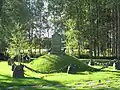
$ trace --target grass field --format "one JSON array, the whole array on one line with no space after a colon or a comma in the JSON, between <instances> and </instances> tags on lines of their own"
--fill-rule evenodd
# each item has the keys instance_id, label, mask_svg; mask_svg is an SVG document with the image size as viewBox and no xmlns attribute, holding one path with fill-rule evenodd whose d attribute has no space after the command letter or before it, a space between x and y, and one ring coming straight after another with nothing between
<instances>
[{"instance_id":1,"label":"grass field","mask_svg":"<svg viewBox=\"0 0 120 90\"><path fill-rule=\"evenodd\" d=\"M0 62L0 90L119 90L120 88L120 71L113 70L113 68L111 67L107 68L102 71L98 72L81 72L78 74L73 74L61 73L43 74L37 73L30 71L29 70L25 68L25 78L21 79L13 79L12 76L11 66L9 66L8 67L7 62ZM98 68L100 68L99 66Z\"/></svg>"}]
</instances>

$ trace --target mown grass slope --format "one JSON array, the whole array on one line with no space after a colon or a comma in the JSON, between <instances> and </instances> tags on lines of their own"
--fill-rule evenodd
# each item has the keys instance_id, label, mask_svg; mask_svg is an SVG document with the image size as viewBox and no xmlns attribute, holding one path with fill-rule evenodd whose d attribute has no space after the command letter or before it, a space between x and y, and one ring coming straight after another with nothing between
<instances>
[{"instance_id":1,"label":"mown grass slope","mask_svg":"<svg viewBox=\"0 0 120 90\"><path fill-rule=\"evenodd\" d=\"M52 54L48 55L49 54L42 56L36 59L30 63L31 67L36 70L41 72L42 73L60 72L67 72L67 67L71 64L77 65L78 68L77 69L78 73L80 71L91 71L98 70L94 68L89 66L86 64L85 64L76 58L68 55L58 55Z\"/></svg>"}]
</instances>

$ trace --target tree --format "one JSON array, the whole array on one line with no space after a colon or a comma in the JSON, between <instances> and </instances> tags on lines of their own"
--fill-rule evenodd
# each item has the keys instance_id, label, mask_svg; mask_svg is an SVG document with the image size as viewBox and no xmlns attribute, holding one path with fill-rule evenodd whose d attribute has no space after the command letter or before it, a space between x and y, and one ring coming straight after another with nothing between
<instances>
[{"instance_id":1,"label":"tree","mask_svg":"<svg viewBox=\"0 0 120 90\"><path fill-rule=\"evenodd\" d=\"M28 19L28 17L27 19L28 13L24 0L20 1L16 0L1 0L1 1L0 5L1 3L0 22L0 31L1 33L0 38L2 42L0 44L1 48L3 48L3 50L0 50L0 52L5 52L7 47L9 46L9 42L12 35L13 30L15 22L16 23L24 24L24 26L25 26Z\"/></svg>"},{"instance_id":2,"label":"tree","mask_svg":"<svg viewBox=\"0 0 120 90\"><path fill-rule=\"evenodd\" d=\"M68 28L68 29L65 34L66 36L66 46L68 54L73 55L71 54L75 54L74 51L75 50L79 48L78 46L80 45L78 45L79 39L78 41L79 35L80 35L78 30L75 30L75 21L71 19L69 19L65 24Z\"/></svg>"},{"instance_id":3,"label":"tree","mask_svg":"<svg viewBox=\"0 0 120 90\"><path fill-rule=\"evenodd\" d=\"M28 45L26 39L26 35L23 25L22 25L18 23L16 23L14 27L14 32L13 30L12 37L10 39L10 43L8 44L10 44L8 48L8 52L11 58L13 58L18 55L19 58L18 59L19 62L21 62L20 57L20 55L24 52L22 51L26 49L27 50Z\"/></svg>"}]
</instances>

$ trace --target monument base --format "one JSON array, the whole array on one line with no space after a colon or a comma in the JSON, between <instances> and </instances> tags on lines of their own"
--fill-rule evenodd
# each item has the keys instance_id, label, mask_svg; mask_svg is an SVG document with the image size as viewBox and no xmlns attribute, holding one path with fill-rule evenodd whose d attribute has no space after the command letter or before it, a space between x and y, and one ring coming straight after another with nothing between
<instances>
[{"instance_id":1,"label":"monument base","mask_svg":"<svg viewBox=\"0 0 120 90\"><path fill-rule=\"evenodd\" d=\"M49 55L52 54L61 55L65 55L65 53L63 52L52 52L52 51L48 53Z\"/></svg>"}]
</instances>

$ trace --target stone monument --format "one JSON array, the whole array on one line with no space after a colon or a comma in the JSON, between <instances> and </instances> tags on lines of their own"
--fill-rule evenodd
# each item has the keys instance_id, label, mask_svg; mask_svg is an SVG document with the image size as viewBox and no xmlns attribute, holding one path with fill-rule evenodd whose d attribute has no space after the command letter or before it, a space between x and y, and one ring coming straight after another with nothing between
<instances>
[{"instance_id":1,"label":"stone monument","mask_svg":"<svg viewBox=\"0 0 120 90\"><path fill-rule=\"evenodd\" d=\"M62 47L61 39L61 35L56 32L52 35L51 47L51 51L52 49L51 53L56 54L60 54L61 52L61 45Z\"/></svg>"},{"instance_id":2,"label":"stone monument","mask_svg":"<svg viewBox=\"0 0 120 90\"><path fill-rule=\"evenodd\" d=\"M20 64L20 65L13 64L12 67L13 74L13 78L23 78L24 76L24 65Z\"/></svg>"}]
</instances>

